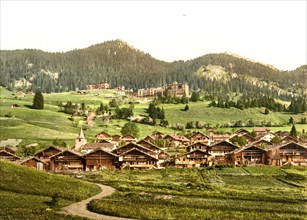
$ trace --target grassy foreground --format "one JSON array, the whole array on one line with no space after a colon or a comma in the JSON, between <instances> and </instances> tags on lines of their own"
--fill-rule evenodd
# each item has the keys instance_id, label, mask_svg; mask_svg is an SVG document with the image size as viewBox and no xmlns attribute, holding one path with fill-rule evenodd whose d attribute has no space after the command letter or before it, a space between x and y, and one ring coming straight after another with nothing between
<instances>
[{"instance_id":1,"label":"grassy foreground","mask_svg":"<svg viewBox=\"0 0 307 220\"><path fill-rule=\"evenodd\" d=\"M55 212L60 208L69 204L89 197L96 194L100 191L99 187L90 183L75 179L71 177L62 175L57 175L39 171L14 164L13 163L0 160L0 219L63 219L82 219L76 217L60 215ZM56 196L57 204L53 205L51 204L52 198Z\"/></svg>"},{"instance_id":2,"label":"grassy foreground","mask_svg":"<svg viewBox=\"0 0 307 220\"><path fill-rule=\"evenodd\" d=\"M111 196L100 200L93 200L89 205L90 210L103 214L141 219L261 219L307 219L307 196L306 192L307 180L307 168L287 168L271 167L263 166L265 167L223 168L185 169L180 169L168 168L164 170L138 171L103 171L98 174L86 176L94 182L100 182L111 185L117 189L117 192Z\"/></svg>"}]
</instances>

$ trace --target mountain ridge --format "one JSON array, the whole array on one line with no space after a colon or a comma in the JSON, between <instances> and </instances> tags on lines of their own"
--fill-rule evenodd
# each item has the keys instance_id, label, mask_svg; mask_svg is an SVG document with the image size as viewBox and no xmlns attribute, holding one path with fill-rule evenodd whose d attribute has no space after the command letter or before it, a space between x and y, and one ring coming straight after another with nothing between
<instances>
[{"instance_id":1,"label":"mountain ridge","mask_svg":"<svg viewBox=\"0 0 307 220\"><path fill-rule=\"evenodd\" d=\"M113 86L120 85L124 85L128 88L134 89L159 86L175 81L189 83L191 90L196 90L200 89L207 92L228 91L240 90L240 92L258 90L248 83L244 82L244 77L253 77L261 81L271 82L281 89L290 91L289 96L295 89L297 93L305 93L307 82L307 65L303 65L292 71L282 71L267 64L263 64L241 56L227 53L214 53L208 54L192 59L185 61L180 60L169 62L156 59L149 54L131 46L125 41L117 39L97 44L81 49L76 49L65 52L47 52L40 50L34 49L12 50L14 51L5 50L1 51L1 85L12 90L21 87L20 83L16 86L16 82L23 81L27 82L23 89L30 89L35 90L39 88L46 92L56 92L80 89L86 89L86 84L104 81L109 83ZM206 68L210 65L217 66L224 69L226 73L232 75L237 74L240 78L232 78L229 83L218 79L209 82L205 81L204 78L195 73L201 68ZM238 89L232 89L227 87L238 87ZM278 94L278 90L274 89L274 93ZM58 78L52 76L57 75Z\"/></svg>"}]
</instances>

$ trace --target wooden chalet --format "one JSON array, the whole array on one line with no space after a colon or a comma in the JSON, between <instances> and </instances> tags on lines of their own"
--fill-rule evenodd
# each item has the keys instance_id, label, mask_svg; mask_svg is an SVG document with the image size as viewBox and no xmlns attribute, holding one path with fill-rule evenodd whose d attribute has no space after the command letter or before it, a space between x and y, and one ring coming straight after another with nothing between
<instances>
[{"instance_id":1,"label":"wooden chalet","mask_svg":"<svg viewBox=\"0 0 307 220\"><path fill-rule=\"evenodd\" d=\"M262 164L262 165L266 164L266 150L263 149L256 146L250 145L251 146L244 147L240 149L237 149L232 152L229 153L229 157L226 158L228 158L230 163L232 163L236 165L258 165Z\"/></svg>"},{"instance_id":2,"label":"wooden chalet","mask_svg":"<svg viewBox=\"0 0 307 220\"><path fill-rule=\"evenodd\" d=\"M307 147L303 145L299 144L295 142L291 142L283 145L275 146L268 150L268 164L270 165L274 165L281 166L287 164L289 164L307 166Z\"/></svg>"},{"instance_id":3,"label":"wooden chalet","mask_svg":"<svg viewBox=\"0 0 307 220\"><path fill-rule=\"evenodd\" d=\"M126 135L125 135L120 139L126 143L136 142L137 140L133 135L128 134Z\"/></svg>"},{"instance_id":4,"label":"wooden chalet","mask_svg":"<svg viewBox=\"0 0 307 220\"><path fill-rule=\"evenodd\" d=\"M154 169L158 167L157 162L158 164L158 159L155 157L140 150L136 148L133 148L128 151L124 152L123 154L119 155L119 161L120 169L123 169L127 167L130 169L135 170L150 169Z\"/></svg>"},{"instance_id":5,"label":"wooden chalet","mask_svg":"<svg viewBox=\"0 0 307 220\"><path fill-rule=\"evenodd\" d=\"M70 150L66 150L62 152L59 152L58 154L51 156L50 161L50 170L54 172L63 172L78 171L82 171L84 162L83 158L81 154L75 151Z\"/></svg>"},{"instance_id":6,"label":"wooden chalet","mask_svg":"<svg viewBox=\"0 0 307 220\"><path fill-rule=\"evenodd\" d=\"M112 136L107 133L103 131L103 132L98 133L95 137L96 138L96 142L99 142L99 140L111 140L112 138Z\"/></svg>"},{"instance_id":7,"label":"wooden chalet","mask_svg":"<svg viewBox=\"0 0 307 220\"><path fill-rule=\"evenodd\" d=\"M281 137L281 138L290 136L290 132L288 131L278 131L274 133L275 135Z\"/></svg>"},{"instance_id":8,"label":"wooden chalet","mask_svg":"<svg viewBox=\"0 0 307 220\"><path fill-rule=\"evenodd\" d=\"M164 138L164 139L169 141L169 147L174 147L174 148L187 146L190 142L190 140L184 136L180 136L173 134L175 135L166 135Z\"/></svg>"},{"instance_id":9,"label":"wooden chalet","mask_svg":"<svg viewBox=\"0 0 307 220\"><path fill-rule=\"evenodd\" d=\"M114 142L120 142L121 140L121 136L116 134L114 135L112 135L111 140Z\"/></svg>"},{"instance_id":10,"label":"wooden chalet","mask_svg":"<svg viewBox=\"0 0 307 220\"><path fill-rule=\"evenodd\" d=\"M259 127L261 128L254 128L253 130L256 134L258 136L266 133L270 131L270 129Z\"/></svg>"},{"instance_id":11,"label":"wooden chalet","mask_svg":"<svg viewBox=\"0 0 307 220\"><path fill-rule=\"evenodd\" d=\"M85 160L85 171L95 171L103 169L109 169L113 170L117 168L117 165L118 159L116 155L108 151L107 151L103 148L98 148L93 151L88 153L83 156Z\"/></svg>"},{"instance_id":12,"label":"wooden chalet","mask_svg":"<svg viewBox=\"0 0 307 220\"><path fill-rule=\"evenodd\" d=\"M120 155L126 152L131 150L132 149L138 149L140 151L145 152L145 153L150 155L154 157L157 157L157 153L151 150L146 147L143 146L136 143L129 143L112 151L113 154Z\"/></svg>"},{"instance_id":13,"label":"wooden chalet","mask_svg":"<svg viewBox=\"0 0 307 220\"><path fill-rule=\"evenodd\" d=\"M247 134L248 136L250 133L248 130L244 129L243 130L242 128L238 130L234 133L238 135L238 136L242 136Z\"/></svg>"},{"instance_id":14,"label":"wooden chalet","mask_svg":"<svg viewBox=\"0 0 307 220\"><path fill-rule=\"evenodd\" d=\"M210 156L211 156L208 152L200 150L201 149L196 149L196 150L180 155L175 158L175 167L180 168L184 168L199 167L208 166L210 163Z\"/></svg>"},{"instance_id":15,"label":"wooden chalet","mask_svg":"<svg viewBox=\"0 0 307 220\"><path fill-rule=\"evenodd\" d=\"M239 147L227 141L221 141L219 142L214 144L209 147L209 153L212 155L214 163L218 163L216 164L223 163L227 163L228 161L226 155L227 157L227 154L239 148Z\"/></svg>"},{"instance_id":16,"label":"wooden chalet","mask_svg":"<svg viewBox=\"0 0 307 220\"><path fill-rule=\"evenodd\" d=\"M162 139L166 136L164 134L158 131L154 131L151 136L152 138L153 136L154 140Z\"/></svg>"},{"instance_id":17,"label":"wooden chalet","mask_svg":"<svg viewBox=\"0 0 307 220\"><path fill-rule=\"evenodd\" d=\"M298 140L295 138L290 136L286 136L281 139L281 143L283 144L291 142L295 142L298 143Z\"/></svg>"},{"instance_id":18,"label":"wooden chalet","mask_svg":"<svg viewBox=\"0 0 307 220\"><path fill-rule=\"evenodd\" d=\"M224 134L212 134L210 137L211 141L210 139L210 143L217 143L223 141L229 141L230 137L231 139L231 135L230 133L226 133Z\"/></svg>"},{"instance_id":19,"label":"wooden chalet","mask_svg":"<svg viewBox=\"0 0 307 220\"><path fill-rule=\"evenodd\" d=\"M24 158L17 161L16 162L16 163L21 165L24 166L31 168L37 169L38 170L45 171L47 166L48 166L48 164L36 157L27 157L29 158Z\"/></svg>"},{"instance_id":20,"label":"wooden chalet","mask_svg":"<svg viewBox=\"0 0 307 220\"><path fill-rule=\"evenodd\" d=\"M137 144L147 148L154 152L158 154L161 152L161 149L157 146L151 143L144 140L141 140L137 142Z\"/></svg>"},{"instance_id":21,"label":"wooden chalet","mask_svg":"<svg viewBox=\"0 0 307 220\"><path fill-rule=\"evenodd\" d=\"M193 133L190 137L191 144L192 143L199 142L203 142L208 143L210 141L210 137L198 131L198 132Z\"/></svg>"},{"instance_id":22,"label":"wooden chalet","mask_svg":"<svg viewBox=\"0 0 307 220\"><path fill-rule=\"evenodd\" d=\"M265 140L257 140L259 141L252 142L250 145L256 146L264 149L268 148L274 145L273 144L273 143L270 142Z\"/></svg>"},{"instance_id":23,"label":"wooden chalet","mask_svg":"<svg viewBox=\"0 0 307 220\"><path fill-rule=\"evenodd\" d=\"M201 142L198 142L194 143L186 147L186 151L189 152L191 152L198 149L198 150L207 151L208 151L209 147L210 146L206 144Z\"/></svg>"},{"instance_id":24,"label":"wooden chalet","mask_svg":"<svg viewBox=\"0 0 307 220\"><path fill-rule=\"evenodd\" d=\"M272 138L276 137L276 135L270 132L268 132L263 134L262 134L257 137L259 140L265 140L269 142L270 142Z\"/></svg>"},{"instance_id":25,"label":"wooden chalet","mask_svg":"<svg viewBox=\"0 0 307 220\"><path fill-rule=\"evenodd\" d=\"M144 140L148 142L152 143L156 142L155 136L151 135L146 136L143 140Z\"/></svg>"},{"instance_id":26,"label":"wooden chalet","mask_svg":"<svg viewBox=\"0 0 307 220\"><path fill-rule=\"evenodd\" d=\"M21 158L11 153L4 150L1 150L0 153L0 159L5 160L12 161L16 161L20 159Z\"/></svg>"},{"instance_id":27,"label":"wooden chalet","mask_svg":"<svg viewBox=\"0 0 307 220\"><path fill-rule=\"evenodd\" d=\"M16 154L17 150L18 150L17 147L11 146L5 146L3 150L4 150L12 154Z\"/></svg>"},{"instance_id":28,"label":"wooden chalet","mask_svg":"<svg viewBox=\"0 0 307 220\"><path fill-rule=\"evenodd\" d=\"M158 154L159 164L161 164L171 156L167 153L168 152L162 151Z\"/></svg>"},{"instance_id":29,"label":"wooden chalet","mask_svg":"<svg viewBox=\"0 0 307 220\"><path fill-rule=\"evenodd\" d=\"M100 148L104 149L105 150L110 152L115 149L116 149L116 145L105 140L102 140L103 143L88 143L82 146L81 149L81 153L84 154L88 153L95 150L95 149Z\"/></svg>"},{"instance_id":30,"label":"wooden chalet","mask_svg":"<svg viewBox=\"0 0 307 220\"><path fill-rule=\"evenodd\" d=\"M245 138L246 138L246 139L248 142L249 143L257 141L255 140L257 139L253 137L248 134L244 134L242 135L238 135Z\"/></svg>"},{"instance_id":31,"label":"wooden chalet","mask_svg":"<svg viewBox=\"0 0 307 220\"><path fill-rule=\"evenodd\" d=\"M48 170L50 170L50 159L52 156L57 154L67 149L67 148L62 147L58 146L50 146L34 154L34 158L35 157L39 159L43 162L46 163L45 169Z\"/></svg>"}]
</instances>

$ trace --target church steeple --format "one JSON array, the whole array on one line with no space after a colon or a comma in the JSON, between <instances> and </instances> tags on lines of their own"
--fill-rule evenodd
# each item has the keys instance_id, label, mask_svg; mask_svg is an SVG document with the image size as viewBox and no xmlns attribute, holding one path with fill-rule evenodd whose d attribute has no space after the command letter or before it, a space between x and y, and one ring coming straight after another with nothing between
<instances>
[{"instance_id":1,"label":"church steeple","mask_svg":"<svg viewBox=\"0 0 307 220\"><path fill-rule=\"evenodd\" d=\"M80 152L82 147L87 143L87 142L84 135L82 127L81 127L78 135L76 139L75 138L75 143L74 150L78 151Z\"/></svg>"}]
</instances>

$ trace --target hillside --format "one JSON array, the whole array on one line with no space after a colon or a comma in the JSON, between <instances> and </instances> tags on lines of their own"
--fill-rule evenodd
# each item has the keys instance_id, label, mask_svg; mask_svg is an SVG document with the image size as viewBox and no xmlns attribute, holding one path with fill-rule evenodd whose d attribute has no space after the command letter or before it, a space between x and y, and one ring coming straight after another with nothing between
<instances>
[{"instance_id":1,"label":"hillside","mask_svg":"<svg viewBox=\"0 0 307 220\"><path fill-rule=\"evenodd\" d=\"M276 96L282 94L289 96L293 93L301 93L302 90L306 90L307 71L307 66L302 66L293 71L281 71L268 65L262 64L227 53L213 54L209 54L187 61L178 61L170 63L158 60L146 53L134 48L122 40L114 40L91 46L87 48L70 51L63 53L50 53L38 50L25 49L27 50L1 51L0 69L1 85L11 90L18 88L35 90L39 87L45 92L54 92L69 91L77 89L85 89L86 84L105 81L114 86L119 85L123 85L127 88L134 89L160 86L174 81L181 82L188 82L191 90L195 90L200 89L209 92L228 92L263 93L272 96ZM215 77L216 72L214 69L224 70L225 76L221 78Z\"/></svg>"},{"instance_id":2,"label":"hillside","mask_svg":"<svg viewBox=\"0 0 307 220\"><path fill-rule=\"evenodd\" d=\"M0 86L0 141L11 139L21 139L22 141L18 146L25 146L30 144L37 143L36 149L42 148L51 145L54 140L59 139L66 142L70 148L73 146L77 135L81 126L86 127L86 122L84 117L76 117L73 121L70 113L69 115L59 111L58 103L65 103L69 101L80 104L84 102L88 109L97 109L102 102L106 106L111 100L105 96L111 94L116 95L116 91L112 90L94 90L82 95L75 92L68 92L44 94L45 105L44 110L36 110L31 108L33 98L33 94L26 94L19 97ZM279 112L271 112L267 115L263 114L264 108L251 108L242 110L235 108L226 109L215 107L208 107L209 101L189 102L189 111L182 111L186 104L161 104L165 111L165 116L170 125L180 124L184 126L189 122L201 121L220 130L233 132L237 128L227 127L230 125L240 122L241 126L246 125L252 121L257 126L269 125L272 131L276 131L281 130L290 131L291 127L288 122L291 116L296 122L300 122L302 119L307 117L306 113L294 114ZM123 119L113 119L106 125L101 118L97 117L94 121L93 127L84 131L86 137L89 143L95 140L95 135L102 131L105 131L110 134L120 134L121 127L128 121ZM147 114L146 111L151 100L144 98L129 97L121 99L123 104L119 108L128 107L130 101L136 102L133 112L134 116ZM165 134L171 134L175 132L180 132L167 127L160 127L159 122L154 126L143 124L138 124L140 131L140 138L144 138L157 130ZM296 127L299 132L307 129L307 124L297 124ZM12 108L12 104L18 104L21 108ZM186 132L192 132L193 129L186 129ZM111 108L113 115L116 109ZM206 132L205 128L199 130ZM247 129L253 129L249 126Z\"/></svg>"},{"instance_id":3,"label":"hillside","mask_svg":"<svg viewBox=\"0 0 307 220\"><path fill-rule=\"evenodd\" d=\"M92 200L89 205L89 209L99 213L124 217L139 219L196 219L258 219L306 219L307 215L306 208L306 200L304 200L306 193L306 168L299 167L295 168L262 166L236 167L232 167L225 167L190 169L180 169L168 168L159 170L139 171L129 171L116 172L108 170L101 171L98 175L92 174L87 174L92 180L113 186L117 191L109 197L104 198L100 200Z\"/></svg>"},{"instance_id":4,"label":"hillside","mask_svg":"<svg viewBox=\"0 0 307 220\"><path fill-rule=\"evenodd\" d=\"M58 208L66 205L89 197L98 193L99 192L99 188L92 184L72 178L68 176L58 175L48 173L25 167L9 162L0 160L0 173L1 171L0 180L0 219L78 219L71 216L61 216L57 214L52 210L47 210L53 197L56 193L58 200L58 207L51 207L57 210Z\"/></svg>"}]
</instances>

